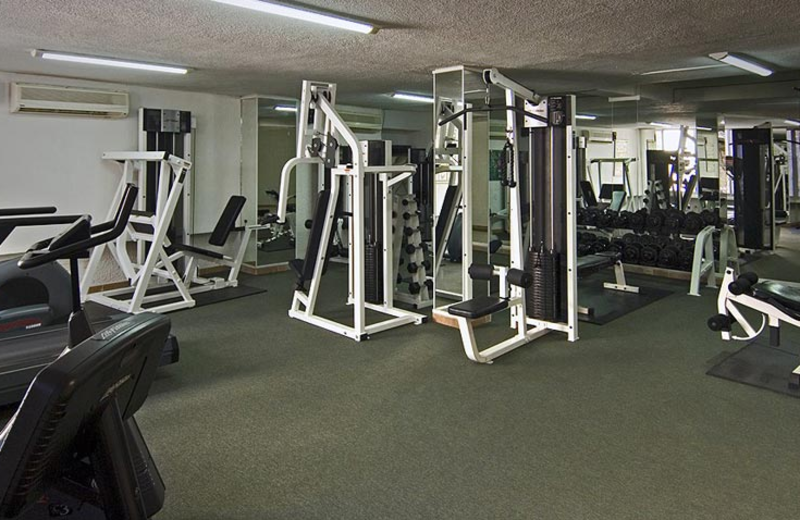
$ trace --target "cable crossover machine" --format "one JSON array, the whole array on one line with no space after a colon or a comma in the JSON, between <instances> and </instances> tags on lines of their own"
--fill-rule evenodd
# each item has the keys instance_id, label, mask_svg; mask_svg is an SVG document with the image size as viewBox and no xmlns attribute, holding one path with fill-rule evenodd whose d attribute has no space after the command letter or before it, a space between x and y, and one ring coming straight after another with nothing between
<instances>
[{"instance_id":1,"label":"cable crossover machine","mask_svg":"<svg viewBox=\"0 0 800 520\"><path fill-rule=\"evenodd\" d=\"M289 316L358 341L368 339L372 334L409 324L422 324L427 320L426 316L397 308L394 304L395 284L392 216L394 187L409 180L416 171L416 165L391 165L390 150L376 146L374 141L360 141L335 109L336 84L304 80L299 111L296 156L283 166L277 219L286 222L292 172L297 169L299 174L317 174L319 191L312 221L305 257L289 263L298 277ZM347 304L353 307L353 325L346 325L318 314L317 307L322 278L326 271L337 222L345 218L348 232L348 287ZM390 318L371 324L367 324L366 310L377 312ZM342 149L339 144L340 138L350 150L351 161L343 164L340 160Z\"/></svg>"},{"instance_id":2,"label":"cable crossover machine","mask_svg":"<svg viewBox=\"0 0 800 520\"><path fill-rule=\"evenodd\" d=\"M569 342L578 340L576 229L576 177L574 167L574 96L551 96L545 99L494 69L474 70L462 66L434 71L436 136L448 136L456 145L447 146L438 138L436 150L437 170L453 173L438 217L436 239L442 241L451 233L455 213L461 211L466 244L471 244L474 212L469 195L475 188L470 174L477 166L472 163L479 143L471 134L475 125L469 116L478 112L498 112L506 116L506 140L501 183L509 201L509 264L505 266L475 263L465 254L466 274L473 280L498 280L500 295L472 295L472 289L465 275L460 301L435 310L444 311L457 321L467 358L478 363L491 363L496 358L553 331L566 333ZM482 350L478 347L473 327L476 321L510 309L510 327L514 332L510 338ZM453 84L445 75L459 75L461 83L460 95L473 91L481 82L486 88L486 105L465 98L453 99L454 88L438 90L437 85ZM490 90L499 88L504 93L504 105L492 105ZM441 268L439 253L444 242L438 242L437 247L437 268Z\"/></svg>"}]
</instances>

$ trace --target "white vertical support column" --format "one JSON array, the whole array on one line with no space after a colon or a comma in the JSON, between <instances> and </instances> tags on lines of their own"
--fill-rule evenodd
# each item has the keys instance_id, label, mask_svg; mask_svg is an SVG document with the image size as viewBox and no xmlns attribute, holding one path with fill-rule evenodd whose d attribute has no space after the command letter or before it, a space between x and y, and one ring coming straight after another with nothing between
<instances>
[{"instance_id":1,"label":"white vertical support column","mask_svg":"<svg viewBox=\"0 0 800 520\"><path fill-rule=\"evenodd\" d=\"M353 282L353 296L354 328L359 337L365 333L365 309L364 305L365 291L365 276L364 269L365 265L364 250L364 194L363 190L364 184L362 161L357 157L354 149L354 161L351 186L353 207L352 208L353 220L351 227L353 231L353 244L351 248L353 252L352 256L354 261L351 263L354 270L352 274Z\"/></svg>"},{"instance_id":2,"label":"white vertical support column","mask_svg":"<svg viewBox=\"0 0 800 520\"><path fill-rule=\"evenodd\" d=\"M576 97L572 95L567 97L570 109L569 113L570 121L566 129L566 199L567 253L567 290L568 306L567 310L568 340L572 342L579 340L578 321L578 294L577 271L577 225L576 212L577 190L576 184L574 138Z\"/></svg>"},{"instance_id":3,"label":"white vertical support column","mask_svg":"<svg viewBox=\"0 0 800 520\"><path fill-rule=\"evenodd\" d=\"M462 170L459 180L462 190L462 266L462 301L473 299L473 287L471 278L468 271L473 261L473 227L472 202L473 188L472 163L471 156L473 145L472 132L465 129L462 133L463 140L462 151ZM467 129L472 128L473 122L472 113L465 115Z\"/></svg>"},{"instance_id":4,"label":"white vertical support column","mask_svg":"<svg viewBox=\"0 0 800 520\"><path fill-rule=\"evenodd\" d=\"M521 181L522 175L519 162L517 113L510 111L506 111L506 128L507 138L512 145L513 155L512 167L514 174L514 186L509 188L510 196L509 210L510 236L517 238L511 240L510 268L524 270L523 231L522 226ZM527 328L526 315L526 300L524 296L524 291L521 287L511 286L511 299L519 299L520 303L511 307L511 325L517 329L519 334L525 334ZM507 106L516 106L516 97L514 91L509 88L505 88L505 101ZM501 279L501 291L505 291L505 275ZM490 242L491 229L486 243Z\"/></svg>"},{"instance_id":5,"label":"white vertical support column","mask_svg":"<svg viewBox=\"0 0 800 520\"><path fill-rule=\"evenodd\" d=\"M391 216L393 211L393 188L390 182L391 176L387 173L381 173L379 176L379 181L382 187L382 213L383 217L382 221L383 233L382 269L383 287L383 304L388 307L393 307L395 287L394 270L394 255L393 251L394 239L392 231L393 225Z\"/></svg>"}]
</instances>

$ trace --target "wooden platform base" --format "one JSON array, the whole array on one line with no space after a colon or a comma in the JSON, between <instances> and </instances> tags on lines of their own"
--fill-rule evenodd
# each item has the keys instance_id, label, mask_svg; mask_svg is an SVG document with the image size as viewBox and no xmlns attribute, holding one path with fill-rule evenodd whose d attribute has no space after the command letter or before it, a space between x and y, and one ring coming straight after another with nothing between
<instances>
[{"instance_id":1,"label":"wooden platform base","mask_svg":"<svg viewBox=\"0 0 800 520\"><path fill-rule=\"evenodd\" d=\"M458 324L455 318L442 309L434 309L432 312L432 319L435 323L452 328L458 329ZM489 315L472 321L473 327L491 323L493 316Z\"/></svg>"}]
</instances>

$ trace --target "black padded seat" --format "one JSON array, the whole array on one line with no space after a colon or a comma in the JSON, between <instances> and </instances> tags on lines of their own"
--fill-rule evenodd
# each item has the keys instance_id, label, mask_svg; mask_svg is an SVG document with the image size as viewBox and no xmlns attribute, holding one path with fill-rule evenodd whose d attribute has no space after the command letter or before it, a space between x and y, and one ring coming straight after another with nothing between
<instances>
[{"instance_id":1,"label":"black padded seat","mask_svg":"<svg viewBox=\"0 0 800 520\"><path fill-rule=\"evenodd\" d=\"M598 253L577 258L577 270L579 273L587 271L593 271L605 268L613 265L623 257L619 253L608 251Z\"/></svg>"},{"instance_id":2,"label":"black padded seat","mask_svg":"<svg viewBox=\"0 0 800 520\"><path fill-rule=\"evenodd\" d=\"M201 248L185 244L174 244L172 247L173 250L202 255L211 258L221 260L225 258L223 254L216 251Z\"/></svg>"},{"instance_id":3,"label":"black padded seat","mask_svg":"<svg viewBox=\"0 0 800 520\"><path fill-rule=\"evenodd\" d=\"M768 302L783 310L797 319L800 319L800 288L770 281L765 281L757 284L753 288L753 293L754 297Z\"/></svg>"},{"instance_id":4,"label":"black padded seat","mask_svg":"<svg viewBox=\"0 0 800 520\"><path fill-rule=\"evenodd\" d=\"M464 302L448 307L448 314L469 319L477 319L508 308L508 301L504 299L490 296L481 296Z\"/></svg>"}]
</instances>

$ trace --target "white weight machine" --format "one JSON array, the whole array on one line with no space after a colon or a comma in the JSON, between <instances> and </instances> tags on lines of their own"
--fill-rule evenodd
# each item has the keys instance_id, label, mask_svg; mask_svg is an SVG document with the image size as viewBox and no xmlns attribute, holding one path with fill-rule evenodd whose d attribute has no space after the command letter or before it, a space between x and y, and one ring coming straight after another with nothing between
<instances>
[{"instance_id":1,"label":"white weight machine","mask_svg":"<svg viewBox=\"0 0 800 520\"><path fill-rule=\"evenodd\" d=\"M290 262L298 277L289 316L358 341L366 340L373 334L405 325L425 323L425 316L398 308L394 305L395 285L392 219L394 187L410 178L417 171L414 165L391 166L391 154L372 153L369 142L361 142L335 109L336 84L304 80L299 110L296 157L286 163L282 171L280 196L278 202L278 222L286 222L292 172L299 166L311 166L298 174L316 173L321 187L311 228L305 259ZM317 314L317 302L323 276L327 267L329 252L338 218L348 218L348 287L347 304L352 306L353 325L347 325ZM340 164L339 138L350 148L352 162ZM374 311L390 318L367 325L366 310ZM367 218L371 223L368 230L364 228ZM345 200L345 211L340 202L342 195Z\"/></svg>"},{"instance_id":2,"label":"white weight machine","mask_svg":"<svg viewBox=\"0 0 800 520\"><path fill-rule=\"evenodd\" d=\"M238 285L238 277L250 236L263 226L249 226L243 229L234 228L235 222L244 203L244 197L232 197L225 209L209 241L213 245L223 246L232 231L245 231L235 256L231 257L220 251L183 244L172 244L168 234L185 185L190 174L192 163L167 152L105 152L101 158L121 164L122 174L108 216L112 219L128 184L140 187L137 203L123 234L114 241L97 247L93 250L82 281L82 300L95 302L114 309L134 314L146 311L163 313L192 307L196 304L193 294ZM89 289L94 284L103 256L107 250L129 284L127 287L90 293ZM158 168L156 198L150 205L153 211L147 211L147 164L156 164ZM199 264L201 260L228 270L225 277L204 277L199 275Z\"/></svg>"},{"instance_id":3,"label":"white weight machine","mask_svg":"<svg viewBox=\"0 0 800 520\"><path fill-rule=\"evenodd\" d=\"M474 280L499 279L499 296L464 297L462 302L446 306L447 313L457 321L466 355L470 360L480 363L492 363L494 359L553 331L566 333L570 342L578 339L576 227L576 177L574 173L574 96L560 96L543 99L532 91L494 69L482 71L482 80L487 90L487 107L476 107L461 103L462 109L451 114L442 109L450 100L440 100L436 90L435 117L440 128L462 117L463 142L471 143L469 114L476 112L504 112L506 117L505 169L501 184L508 189L510 236L510 266L471 264L467 274ZM473 327L473 322L510 308L510 328L515 331L512 337L482 350L478 348ZM521 167L521 122L529 129L529 170ZM489 88L502 88L505 104L499 107L489 105ZM464 216L463 228L471 228L473 223ZM471 290L471 284L465 282L464 287ZM469 244L464 244L464 252L470 249Z\"/></svg>"}]
</instances>

